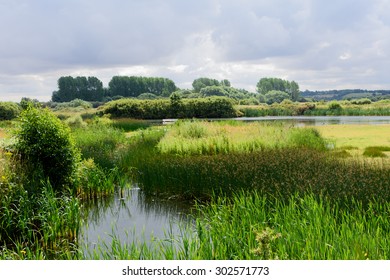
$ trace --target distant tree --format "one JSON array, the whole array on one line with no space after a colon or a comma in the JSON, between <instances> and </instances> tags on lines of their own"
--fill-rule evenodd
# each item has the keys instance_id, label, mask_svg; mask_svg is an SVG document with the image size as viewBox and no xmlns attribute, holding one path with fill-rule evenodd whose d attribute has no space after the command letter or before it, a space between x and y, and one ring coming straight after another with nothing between
<instances>
[{"instance_id":1,"label":"distant tree","mask_svg":"<svg viewBox=\"0 0 390 280\"><path fill-rule=\"evenodd\" d=\"M229 94L225 91L224 87L218 86L208 86L206 87L205 87L200 90L200 94L205 97L212 96L226 96Z\"/></svg>"},{"instance_id":2,"label":"distant tree","mask_svg":"<svg viewBox=\"0 0 390 280\"><path fill-rule=\"evenodd\" d=\"M65 77L60 77L58 80L58 91L54 91L52 95L52 102L68 102L75 99L81 99L87 101L102 101L104 96L104 91L102 82L98 78L94 77L86 77L82 76L74 77L69 76Z\"/></svg>"},{"instance_id":3,"label":"distant tree","mask_svg":"<svg viewBox=\"0 0 390 280\"><path fill-rule=\"evenodd\" d=\"M288 95L289 94L283 91L274 90L267 92L265 95L266 103L268 104L277 103L281 103L284 99L288 99L291 97Z\"/></svg>"},{"instance_id":4,"label":"distant tree","mask_svg":"<svg viewBox=\"0 0 390 280\"><path fill-rule=\"evenodd\" d=\"M109 83L109 95L112 96L136 97L144 93L151 93L157 96L169 97L173 92L177 90L175 83L171 80L166 78L156 77L149 77L127 76L114 76Z\"/></svg>"},{"instance_id":5,"label":"distant tree","mask_svg":"<svg viewBox=\"0 0 390 280\"><path fill-rule=\"evenodd\" d=\"M202 77L201 78L195 79L192 84L193 88L195 92L200 92L202 88L204 88L210 86L219 86L221 85L219 81L218 80ZM230 85L230 82L229 83Z\"/></svg>"},{"instance_id":6,"label":"distant tree","mask_svg":"<svg viewBox=\"0 0 390 280\"><path fill-rule=\"evenodd\" d=\"M289 81L278 78L261 78L257 84L257 89L258 93L262 94L266 94L271 91L279 91L286 92L289 96L288 98L294 101L298 101L300 92L299 89L299 85L294 81Z\"/></svg>"},{"instance_id":7,"label":"distant tree","mask_svg":"<svg viewBox=\"0 0 390 280\"><path fill-rule=\"evenodd\" d=\"M26 108L30 105L36 107L41 107L41 103L36 99L32 99L27 97L22 97L20 103L20 107L24 109L28 109Z\"/></svg>"},{"instance_id":8,"label":"distant tree","mask_svg":"<svg viewBox=\"0 0 390 280\"><path fill-rule=\"evenodd\" d=\"M221 81L220 84L221 86L230 87L231 87L231 84L229 80L225 79Z\"/></svg>"}]
</instances>

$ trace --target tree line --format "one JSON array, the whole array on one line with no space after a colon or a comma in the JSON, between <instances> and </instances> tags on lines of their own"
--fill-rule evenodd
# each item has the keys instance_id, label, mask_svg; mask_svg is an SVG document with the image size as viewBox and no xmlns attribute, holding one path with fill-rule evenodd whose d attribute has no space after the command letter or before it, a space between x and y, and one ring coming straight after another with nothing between
<instances>
[{"instance_id":1,"label":"tree line","mask_svg":"<svg viewBox=\"0 0 390 280\"><path fill-rule=\"evenodd\" d=\"M153 99L169 97L174 93L182 98L191 98L215 96L227 97L238 100L248 100L257 103L269 103L280 102L286 99L297 101L300 93L298 84L294 81L289 81L278 78L261 78L257 84L257 92L250 92L246 90L232 87L230 81L226 79L219 81L219 80L203 77L198 78L193 81L191 90L186 89L184 90L178 88L173 81L167 78L157 77L127 76L114 76L110 81L107 88L103 88L103 84L97 77L88 77L80 76L76 77L68 76L63 76L58 79L58 90L53 92L52 97L52 102L68 102L77 99L88 101L109 101L124 98Z\"/></svg>"}]
</instances>

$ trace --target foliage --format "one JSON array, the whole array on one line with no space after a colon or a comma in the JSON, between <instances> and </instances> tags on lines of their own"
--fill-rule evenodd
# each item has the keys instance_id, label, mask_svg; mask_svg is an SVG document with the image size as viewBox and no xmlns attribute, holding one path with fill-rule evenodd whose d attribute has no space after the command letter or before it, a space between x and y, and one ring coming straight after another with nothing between
<instances>
[{"instance_id":1,"label":"foliage","mask_svg":"<svg viewBox=\"0 0 390 280\"><path fill-rule=\"evenodd\" d=\"M48 179L55 190L74 186L76 179L76 174L77 166L80 160L80 154L70 133L70 129L57 118L47 109L40 109L29 107L23 111L20 117L20 127L16 133L16 137L17 141L14 147L16 153L19 157L23 172L31 186L35 187L39 181Z\"/></svg>"},{"instance_id":2,"label":"foliage","mask_svg":"<svg viewBox=\"0 0 390 280\"><path fill-rule=\"evenodd\" d=\"M352 99L351 104L362 105L370 104L373 102L370 99L366 98L362 98L360 99L353 100Z\"/></svg>"},{"instance_id":3,"label":"foliage","mask_svg":"<svg viewBox=\"0 0 390 280\"><path fill-rule=\"evenodd\" d=\"M79 99L75 99L68 102L55 103L51 103L51 107L55 109L53 110L60 110L68 108L75 108L79 107L85 109L89 109L93 107L91 103L87 101Z\"/></svg>"},{"instance_id":4,"label":"foliage","mask_svg":"<svg viewBox=\"0 0 390 280\"><path fill-rule=\"evenodd\" d=\"M58 80L58 91L53 92L52 97L52 101L57 102L68 102L75 99L79 99L87 101L102 101L104 96L104 91L102 82L98 78L94 77L89 77L79 76L75 78L68 76L66 77L60 77Z\"/></svg>"},{"instance_id":5,"label":"foliage","mask_svg":"<svg viewBox=\"0 0 390 280\"><path fill-rule=\"evenodd\" d=\"M137 97L144 93L149 93L153 94L157 96L161 96L168 97L172 93L177 90L175 83L171 80L166 78L154 77L148 77L126 76L114 76L109 83L109 96Z\"/></svg>"},{"instance_id":6,"label":"foliage","mask_svg":"<svg viewBox=\"0 0 390 280\"><path fill-rule=\"evenodd\" d=\"M207 78L205 77L200 77L202 78L198 78L193 81L192 85L195 92L200 92L203 88L211 86L221 86L221 84L218 80L214 79ZM229 85L230 87L230 83L228 80L224 80L223 83L223 85Z\"/></svg>"},{"instance_id":7,"label":"foliage","mask_svg":"<svg viewBox=\"0 0 390 280\"><path fill-rule=\"evenodd\" d=\"M11 120L15 118L20 114L21 110L21 109L16 103L12 102L0 102L0 120Z\"/></svg>"},{"instance_id":8,"label":"foliage","mask_svg":"<svg viewBox=\"0 0 390 280\"><path fill-rule=\"evenodd\" d=\"M178 99L175 97L174 99L166 100L144 100L124 99L107 103L102 110L103 114L109 114L114 117L121 118L152 119L177 118L210 118L233 117L238 116L239 112L234 109L232 100L220 97L215 97L196 99Z\"/></svg>"},{"instance_id":9,"label":"foliage","mask_svg":"<svg viewBox=\"0 0 390 280\"><path fill-rule=\"evenodd\" d=\"M265 95L265 97L267 104L280 103L284 100L287 99L289 99L289 96L286 92L282 91L274 90L270 90L272 91L268 91Z\"/></svg>"},{"instance_id":10,"label":"foliage","mask_svg":"<svg viewBox=\"0 0 390 280\"><path fill-rule=\"evenodd\" d=\"M257 84L257 89L258 93L262 94L266 94L271 91L281 91L287 93L289 99L294 100L292 101L297 101L300 93L298 84L294 81L289 81L278 78L261 78Z\"/></svg>"},{"instance_id":11,"label":"foliage","mask_svg":"<svg viewBox=\"0 0 390 280\"><path fill-rule=\"evenodd\" d=\"M21 101L20 102L20 106L21 108L26 109L28 106L41 107L41 103L36 99L32 99L27 97L22 97Z\"/></svg>"},{"instance_id":12,"label":"foliage","mask_svg":"<svg viewBox=\"0 0 390 280\"><path fill-rule=\"evenodd\" d=\"M335 101L331 101L330 103L329 101L328 108L330 110L338 110L342 109L342 108L339 102Z\"/></svg>"},{"instance_id":13,"label":"foliage","mask_svg":"<svg viewBox=\"0 0 390 280\"><path fill-rule=\"evenodd\" d=\"M364 99L367 98L372 101L385 100L390 97L390 90L374 90L352 89L344 89L342 90L338 90L316 91L312 91L306 90L301 93L302 96L312 98L315 100L339 100L346 99L350 100L362 98Z\"/></svg>"}]
</instances>

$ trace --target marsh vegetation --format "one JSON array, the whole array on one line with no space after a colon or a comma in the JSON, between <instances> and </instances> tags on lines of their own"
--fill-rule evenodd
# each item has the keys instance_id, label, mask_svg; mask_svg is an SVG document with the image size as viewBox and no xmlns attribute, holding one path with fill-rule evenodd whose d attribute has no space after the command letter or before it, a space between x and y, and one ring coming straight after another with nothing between
<instances>
[{"instance_id":1,"label":"marsh vegetation","mask_svg":"<svg viewBox=\"0 0 390 280\"><path fill-rule=\"evenodd\" d=\"M236 121L212 122L189 120L166 126L153 125L149 122L124 118L118 119L94 116L83 117L74 115L61 122L47 110L28 107L18 121L1 124L2 145L0 152L0 223L0 259L74 259L91 258L120 259L387 259L390 254L390 245L385 236L390 228L388 221L390 206L390 179L388 125L367 127L349 126L295 127L289 124L265 123L244 123ZM85 253L84 248L78 242L80 228L88 222L88 204L120 194L136 182L145 197L152 200L181 201L191 206L191 222L180 224L176 233L168 232L164 238L126 242L113 233L110 241L97 244L92 252ZM380 157L374 157L376 151L380 151ZM363 155L369 150L369 157Z\"/></svg>"}]
</instances>

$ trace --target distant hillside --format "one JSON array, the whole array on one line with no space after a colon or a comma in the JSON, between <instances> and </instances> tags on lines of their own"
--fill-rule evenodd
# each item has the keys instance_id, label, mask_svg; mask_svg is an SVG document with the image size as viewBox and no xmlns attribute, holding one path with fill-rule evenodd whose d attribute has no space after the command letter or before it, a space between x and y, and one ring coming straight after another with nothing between
<instances>
[{"instance_id":1,"label":"distant hillside","mask_svg":"<svg viewBox=\"0 0 390 280\"><path fill-rule=\"evenodd\" d=\"M316 91L308 91L308 90L301 92L301 97L306 98L311 98L315 100L346 100L364 98L368 98L374 101L385 99L390 99L390 90L374 90L352 89L346 89L344 90L338 90Z\"/></svg>"}]
</instances>

